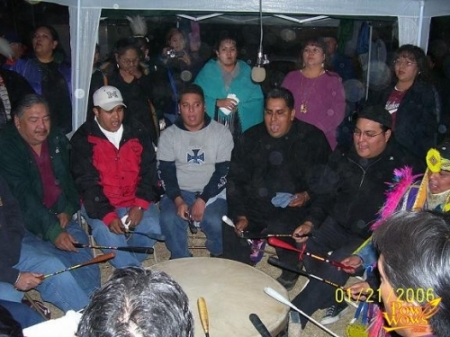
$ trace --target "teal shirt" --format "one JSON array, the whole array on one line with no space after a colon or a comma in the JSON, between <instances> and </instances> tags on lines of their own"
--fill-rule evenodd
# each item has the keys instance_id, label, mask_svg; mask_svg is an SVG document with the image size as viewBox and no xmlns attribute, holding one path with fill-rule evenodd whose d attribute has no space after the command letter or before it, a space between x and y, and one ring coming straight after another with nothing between
<instances>
[{"instance_id":1,"label":"teal shirt","mask_svg":"<svg viewBox=\"0 0 450 337\"><path fill-rule=\"evenodd\" d=\"M227 91L225 87L222 75L222 70L218 64L216 59L212 59L205 64L195 79L195 83L201 86L205 94L206 112L214 120L216 107L216 100L225 98L230 94L234 94L239 98L238 111L239 117L241 122L242 132L263 121L264 97L260 85L252 81L251 76L251 69L244 61L238 60L239 68L239 73L232 81ZM218 112L222 117L227 116L220 111Z\"/></svg>"}]
</instances>

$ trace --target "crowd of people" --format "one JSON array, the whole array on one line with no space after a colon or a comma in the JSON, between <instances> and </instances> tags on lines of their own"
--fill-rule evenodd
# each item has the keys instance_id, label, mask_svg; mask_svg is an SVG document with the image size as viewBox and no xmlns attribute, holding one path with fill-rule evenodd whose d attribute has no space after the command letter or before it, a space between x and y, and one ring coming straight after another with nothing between
<instances>
[{"instance_id":1,"label":"crowd of people","mask_svg":"<svg viewBox=\"0 0 450 337\"><path fill-rule=\"evenodd\" d=\"M379 275L348 288L355 294L380 286L382 310L390 314L391 303L386 294L396 289L431 288L441 311L426 321L428 335L446 336L450 330L448 289L450 220L444 213L450 209L450 143L442 142L446 137L447 100L440 85L433 83L428 57L418 46L402 45L394 52L391 84L371 91L367 100L355 104L347 99L342 81L356 77L351 60L337 52L337 39L333 35L306 40L298 57L300 67L286 75L280 86L263 93L260 84L252 81L250 65L239 59L238 39L228 35L218 38L210 60L201 59L199 34L188 34L176 27L167 32L166 45L155 60L149 56L150 43L143 36L118 39L108 59L94 62L85 123L73 131L71 72L55 28L43 24L33 31L31 56L0 57L0 249L1 253L0 302L24 327L40 321L21 302L25 292L35 288L44 300L64 311L86 309L78 330L79 336L98 336L99 331L158 331L158 325L150 326L144 315L170 316L174 320L155 335L192 336L193 322L184 291L165 274L151 273L141 267L148 254L117 250L110 264L117 269L110 280L101 288L99 267L95 264L66 273L52 274L92 259L87 234L80 225L81 217L88 223L96 243L104 247L153 247L156 241L164 241L172 259L190 257L187 231L203 230L211 258L226 258L253 265L257 264L269 233L288 235L282 241L305 252L340 262L344 269L276 246L276 255L292 270L283 270L277 279L288 291L294 287L299 277L297 267L343 287L352 273L360 274L365 268L379 264ZM346 303L337 303L333 286L313 278L292 302L309 316L319 309L327 309L322 324L335 323L346 309ZM97 315L105 312L128 323L124 326L102 326L106 321ZM135 319L129 323L130 303L145 296L147 308L138 307ZM408 182L391 184L396 200L387 184L401 168L407 173ZM341 142L340 127L348 116L351 124L350 140ZM420 336L415 329L398 329L401 336ZM234 223L234 228L222 221L224 214ZM303 328L309 322L305 316L300 317ZM168 290L160 295L160 282ZM425 301L403 304L423 306ZM417 277L424 272L428 278Z\"/></svg>"}]
</instances>

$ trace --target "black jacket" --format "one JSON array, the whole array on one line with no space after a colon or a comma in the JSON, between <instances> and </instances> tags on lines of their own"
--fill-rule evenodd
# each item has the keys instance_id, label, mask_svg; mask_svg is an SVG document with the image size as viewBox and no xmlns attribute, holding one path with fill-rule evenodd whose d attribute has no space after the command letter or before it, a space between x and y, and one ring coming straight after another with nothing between
<instances>
[{"instance_id":1,"label":"black jacket","mask_svg":"<svg viewBox=\"0 0 450 337\"><path fill-rule=\"evenodd\" d=\"M227 200L229 207L229 213L232 218L245 215L251 222L262 223L279 211L271 202L272 197L278 192L297 193L307 191L313 201L315 197L315 190L314 185L317 181L315 174L323 170L331 150L323 132L314 126L295 119L289 131L284 137L276 138L270 136L263 122L249 129L242 135L233 149L227 187ZM313 218L315 212L311 208L309 203L306 207L296 208L287 207L283 212L295 212L298 218L298 225L309 212Z\"/></svg>"},{"instance_id":2,"label":"black jacket","mask_svg":"<svg viewBox=\"0 0 450 337\"><path fill-rule=\"evenodd\" d=\"M392 181L395 168L399 168L411 164L412 160L403 154L389 142L387 147L379 156L369 159L364 159L358 156L354 147L346 153L336 149L330 157L327 167L322 176L320 187L320 193L321 205L325 205L322 221L329 215L351 234L366 239L371 235L370 228L371 223L376 219L377 213L385 201L385 194L388 182ZM320 226L320 222L316 224L316 226Z\"/></svg>"},{"instance_id":3,"label":"black jacket","mask_svg":"<svg viewBox=\"0 0 450 337\"><path fill-rule=\"evenodd\" d=\"M437 92L430 84L416 80L413 85L407 91L400 104L396 113L396 119L394 133L395 138L399 145L407 151L423 162L426 156L428 150L436 145L438 126L438 121L440 114L440 104ZM394 84L389 87L379 92L372 92L367 103L368 105L377 104L385 105L394 88Z\"/></svg>"}]
</instances>

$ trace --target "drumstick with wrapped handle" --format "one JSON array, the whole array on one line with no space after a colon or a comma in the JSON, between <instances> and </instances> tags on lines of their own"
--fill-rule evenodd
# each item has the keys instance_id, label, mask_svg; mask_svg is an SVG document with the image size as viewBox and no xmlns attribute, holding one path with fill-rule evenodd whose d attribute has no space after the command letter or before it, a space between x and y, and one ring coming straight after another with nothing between
<instances>
[{"instance_id":1,"label":"drumstick with wrapped handle","mask_svg":"<svg viewBox=\"0 0 450 337\"><path fill-rule=\"evenodd\" d=\"M294 238L294 237L298 238L305 237L309 237L313 235L310 233L301 235L283 234L270 233L270 234L257 233L243 232L242 234L242 238L249 239L265 239L273 237L289 237Z\"/></svg>"},{"instance_id":2,"label":"drumstick with wrapped handle","mask_svg":"<svg viewBox=\"0 0 450 337\"><path fill-rule=\"evenodd\" d=\"M268 258L268 263L275 266L291 271L300 275L305 276L309 278L313 278L329 285L336 288L339 288L345 291L347 289L346 288L326 279L324 279L318 276L304 272L285 263L280 261L280 260L273 256L272 256ZM357 308L358 306L350 299L345 298L346 301L353 306Z\"/></svg>"},{"instance_id":3,"label":"drumstick with wrapped handle","mask_svg":"<svg viewBox=\"0 0 450 337\"><path fill-rule=\"evenodd\" d=\"M270 245L277 247L302 253L313 258L330 264L336 267L341 268L348 272L354 272L354 268L352 268L341 263L336 261L330 260L326 258L316 255L306 251L303 251L294 247L288 243L276 238L269 238L268 241Z\"/></svg>"},{"instance_id":4,"label":"drumstick with wrapped handle","mask_svg":"<svg viewBox=\"0 0 450 337\"><path fill-rule=\"evenodd\" d=\"M315 275L304 272L287 264L280 261L280 260L273 256L272 256L268 258L268 263L281 268L284 269L291 271L300 275L305 276L309 278L313 278L336 288L340 288L344 290L344 287L337 284L331 281L327 280Z\"/></svg>"},{"instance_id":5,"label":"drumstick with wrapped handle","mask_svg":"<svg viewBox=\"0 0 450 337\"><path fill-rule=\"evenodd\" d=\"M105 246L91 245L78 243L74 243L75 248L83 248L104 249L109 249L123 251L138 253L142 253L151 254L155 251L152 247L128 246L121 246L117 247L113 246Z\"/></svg>"},{"instance_id":6,"label":"drumstick with wrapped handle","mask_svg":"<svg viewBox=\"0 0 450 337\"><path fill-rule=\"evenodd\" d=\"M197 301L200 319L203 329L205 333L205 337L209 337L209 318L205 299L203 297L199 297Z\"/></svg>"},{"instance_id":7,"label":"drumstick with wrapped handle","mask_svg":"<svg viewBox=\"0 0 450 337\"><path fill-rule=\"evenodd\" d=\"M271 337L271 335L267 328L261 320L257 314L251 313L249 316L249 318L251 322L255 328L259 333L262 337Z\"/></svg>"},{"instance_id":8,"label":"drumstick with wrapped handle","mask_svg":"<svg viewBox=\"0 0 450 337\"><path fill-rule=\"evenodd\" d=\"M63 270L58 271L53 273L42 276L43 280L49 277L57 275L61 273L69 271L89 265L94 264L105 262L115 257L115 252L111 252L106 254L100 255L92 259L80 264L69 267Z\"/></svg>"},{"instance_id":9,"label":"drumstick with wrapped handle","mask_svg":"<svg viewBox=\"0 0 450 337\"><path fill-rule=\"evenodd\" d=\"M328 333L332 336L336 337L340 337L339 336L317 321L299 309L283 296L272 288L270 287L265 287L264 290L265 293L270 296L282 303L288 306L298 312L316 325Z\"/></svg>"}]
</instances>

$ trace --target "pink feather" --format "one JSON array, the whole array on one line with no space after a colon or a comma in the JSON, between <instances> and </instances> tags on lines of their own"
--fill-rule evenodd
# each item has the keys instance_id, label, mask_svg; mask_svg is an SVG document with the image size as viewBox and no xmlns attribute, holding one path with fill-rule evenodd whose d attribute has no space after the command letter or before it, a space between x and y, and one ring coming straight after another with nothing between
<instances>
[{"instance_id":1,"label":"pink feather","mask_svg":"<svg viewBox=\"0 0 450 337\"><path fill-rule=\"evenodd\" d=\"M376 306L376 311L374 315L373 320L370 324L371 324L369 331L369 337L373 337L390 336L383 328L384 324L384 319L382 313L382 312L378 306Z\"/></svg>"},{"instance_id":2,"label":"pink feather","mask_svg":"<svg viewBox=\"0 0 450 337\"><path fill-rule=\"evenodd\" d=\"M392 182L387 183L389 187L385 194L386 194L386 201L385 203L378 213L378 217L376 221L371 227L372 231L376 230L384 221L396 211L400 201L416 178L421 175L413 175L411 167L406 166L399 169L394 169L394 178Z\"/></svg>"}]
</instances>

